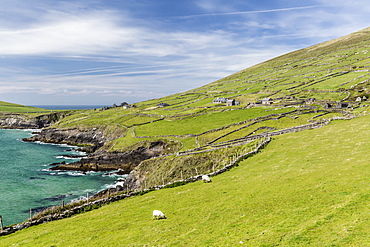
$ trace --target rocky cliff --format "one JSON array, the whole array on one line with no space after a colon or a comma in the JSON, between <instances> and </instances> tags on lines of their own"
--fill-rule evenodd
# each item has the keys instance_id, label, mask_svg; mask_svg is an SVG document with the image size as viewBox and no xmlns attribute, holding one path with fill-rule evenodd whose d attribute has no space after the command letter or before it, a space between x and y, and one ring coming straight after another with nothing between
<instances>
[{"instance_id":1,"label":"rocky cliff","mask_svg":"<svg viewBox=\"0 0 370 247\"><path fill-rule=\"evenodd\" d=\"M110 171L120 169L122 174L127 174L142 161L154 157L161 155L168 151L166 142L162 141L158 141L144 144L126 152L108 152L101 148L107 142L115 138L111 137L107 137L103 130L95 128L82 130L80 129L63 129L47 128L31 137L23 140L30 142L39 141L47 143L51 143L66 144L82 146L81 150L88 152L88 156L83 158L79 161L67 164L59 164L50 168L53 170L64 170L87 171Z\"/></svg>"},{"instance_id":2,"label":"rocky cliff","mask_svg":"<svg viewBox=\"0 0 370 247\"><path fill-rule=\"evenodd\" d=\"M25 129L38 129L48 127L59 120L62 117L67 113L57 112L59 113L52 113L38 116L34 117L29 117L25 115L17 114L4 114L0 115L0 128L4 128Z\"/></svg>"},{"instance_id":3,"label":"rocky cliff","mask_svg":"<svg viewBox=\"0 0 370 247\"><path fill-rule=\"evenodd\" d=\"M107 171L120 170L119 174L128 174L138 165L143 161L151 158L163 155L178 149L178 143L167 143L163 141L145 142L126 152L108 152L104 149L104 145L108 142L124 134L124 132L117 131L112 134L112 130L106 131L104 127L100 128L84 129L77 128L69 129L62 129L52 128L53 124L63 117L60 112L51 114L43 115L32 118L24 115L11 114L0 116L0 128L19 128L42 129L40 132L35 132L35 135L23 141L32 142L38 141L48 143L66 144L80 146L80 149L88 153L88 155L79 161L71 163L53 164L50 170L57 170L92 171ZM136 181L132 181L133 185L128 187L134 188Z\"/></svg>"},{"instance_id":4,"label":"rocky cliff","mask_svg":"<svg viewBox=\"0 0 370 247\"><path fill-rule=\"evenodd\" d=\"M51 143L66 144L84 146L86 151L91 153L95 151L104 145L104 143L110 140L109 138L105 136L103 131L99 129L95 128L90 130L88 129L65 129L47 128L49 129L44 129L39 133L31 137L23 140L30 142L39 141L47 143Z\"/></svg>"},{"instance_id":5,"label":"rocky cliff","mask_svg":"<svg viewBox=\"0 0 370 247\"><path fill-rule=\"evenodd\" d=\"M51 170L66 170L89 171L110 171L119 169L121 174L128 174L135 167L140 164L141 161L155 157L161 155L165 150L167 146L166 142L160 141L152 142L149 147L140 146L135 149L125 152L109 152L99 151L91 154L84 158L79 161L68 164L62 164L52 167Z\"/></svg>"}]
</instances>

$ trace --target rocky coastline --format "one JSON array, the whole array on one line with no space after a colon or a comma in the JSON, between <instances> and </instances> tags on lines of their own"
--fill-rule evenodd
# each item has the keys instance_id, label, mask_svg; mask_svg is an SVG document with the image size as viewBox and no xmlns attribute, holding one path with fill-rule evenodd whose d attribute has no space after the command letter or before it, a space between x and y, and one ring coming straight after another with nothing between
<instances>
[{"instance_id":1,"label":"rocky coastline","mask_svg":"<svg viewBox=\"0 0 370 247\"><path fill-rule=\"evenodd\" d=\"M39 131L32 133L35 134L31 137L22 140L26 142L38 142L73 145L78 146L80 151L86 152L87 156L81 157L79 161L71 163L51 164L51 170L72 171L81 171L85 172L92 171L110 171L119 170L121 174L129 174L141 161L162 155L165 151L167 144L162 141L153 142L148 145L136 147L137 148L124 152L109 152L102 148L106 143L118 137L109 137L104 133L104 129L97 128L87 129L74 128L66 129L52 128L53 124L69 113L63 112L59 112L38 116L33 118L29 118L24 115L11 114L0 116L0 128L17 129L38 129Z\"/></svg>"},{"instance_id":2,"label":"rocky coastline","mask_svg":"<svg viewBox=\"0 0 370 247\"><path fill-rule=\"evenodd\" d=\"M113 172L119 175L129 175L131 171L144 160L163 155L168 151L168 144L163 141L156 141L143 144L125 152L108 152L104 147L105 144L117 137L107 137L104 132L104 129L95 128L89 129L76 129L78 128L67 129L51 128L58 117L43 117L35 119L27 119L21 116L12 116L7 118L0 118L0 128L15 129L37 129L31 137L22 140L26 142L38 142L60 144L66 144L80 147L77 149L86 153L86 156L72 157L69 158L80 158L78 162L66 163L66 162L50 164L50 170L67 171L77 171L86 172L90 171L109 172ZM131 179L125 180L125 190L131 190L136 187L136 181ZM94 197L98 198L112 191L108 189L98 192ZM115 189L124 189L119 187Z\"/></svg>"},{"instance_id":3,"label":"rocky coastline","mask_svg":"<svg viewBox=\"0 0 370 247\"><path fill-rule=\"evenodd\" d=\"M45 128L50 126L56 122L61 118L68 114L67 112L54 112L56 113L51 113L43 115L37 116L33 118L26 117L25 115L12 113L0 115L0 128L17 129L38 129Z\"/></svg>"},{"instance_id":4,"label":"rocky coastline","mask_svg":"<svg viewBox=\"0 0 370 247\"><path fill-rule=\"evenodd\" d=\"M55 164L49 169L54 170L70 171L70 170L87 172L88 171L107 171L120 170L120 173L127 174L142 161L162 154L167 144L162 141L153 142L147 147L141 146L126 152L108 152L102 149L105 143L111 140L104 135L104 132L98 129L87 130L73 129L62 129L48 128L34 134L36 135L29 138L23 139L23 141L30 142L35 142L37 141L47 143L66 144L78 146L82 146L79 150L89 153L85 157L81 157L80 161L66 164Z\"/></svg>"}]
</instances>

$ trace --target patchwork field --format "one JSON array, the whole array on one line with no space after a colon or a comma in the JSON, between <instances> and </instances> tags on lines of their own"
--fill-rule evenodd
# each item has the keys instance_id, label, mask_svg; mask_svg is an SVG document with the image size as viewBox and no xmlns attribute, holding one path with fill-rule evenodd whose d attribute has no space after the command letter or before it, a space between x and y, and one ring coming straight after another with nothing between
<instances>
[{"instance_id":1,"label":"patchwork field","mask_svg":"<svg viewBox=\"0 0 370 247\"><path fill-rule=\"evenodd\" d=\"M370 213L369 215L370 173L368 158L370 126L370 115L352 120L336 121L329 125L318 129L278 136L260 153L241 162L239 166L221 175L212 178L212 183L197 182L176 188L164 189L114 203L96 210L66 219L30 228L0 239L1 246L10 246L14 244L21 246L202 246L356 246L369 246ZM158 208L166 214L167 219L156 221L151 219L151 211Z\"/></svg>"},{"instance_id":2,"label":"patchwork field","mask_svg":"<svg viewBox=\"0 0 370 247\"><path fill-rule=\"evenodd\" d=\"M370 215L368 211L370 200L369 140L370 136L370 57L367 51L370 45L370 29L365 29L353 34L278 57L254 66L199 88L161 98L130 104L124 107L109 107L101 109L74 111L62 116L50 128L100 131L111 138L96 152L116 153L127 152L161 141L169 145L166 153L161 157L153 157L138 164L132 172L137 174L137 191L160 184L170 183L179 179L211 172L220 168L240 154L252 149L257 143L265 138L272 138L271 142L257 154L238 163L237 167L212 178L212 183L197 182L169 189L164 189L116 202L104 207L66 219L37 226L0 238L0 246L240 246L369 246ZM153 221L150 213L155 209L161 210L168 216L166 220ZM17 110L27 112L34 110L4 103L0 110L7 111ZM213 102L217 98L233 99L239 102L234 105Z\"/></svg>"}]
</instances>

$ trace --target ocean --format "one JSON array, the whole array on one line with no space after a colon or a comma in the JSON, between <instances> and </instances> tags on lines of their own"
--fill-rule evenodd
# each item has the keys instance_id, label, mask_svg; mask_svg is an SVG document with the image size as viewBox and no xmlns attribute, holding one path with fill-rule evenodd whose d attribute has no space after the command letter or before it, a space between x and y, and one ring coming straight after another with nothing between
<instances>
[{"instance_id":1,"label":"ocean","mask_svg":"<svg viewBox=\"0 0 370 247\"><path fill-rule=\"evenodd\" d=\"M119 177L100 172L92 172L85 173L69 171L67 172L61 171L52 171L48 170L50 164L64 162L69 163L77 160L63 158L63 155L74 154L81 154L73 146L24 142L20 139L29 137L33 134L31 130L0 130L0 213L3 219L4 226L22 222L30 217L30 209L32 214L48 206L59 205L64 201L67 203L71 201L82 197L91 196L95 193L102 190L113 186Z\"/></svg>"}]
</instances>

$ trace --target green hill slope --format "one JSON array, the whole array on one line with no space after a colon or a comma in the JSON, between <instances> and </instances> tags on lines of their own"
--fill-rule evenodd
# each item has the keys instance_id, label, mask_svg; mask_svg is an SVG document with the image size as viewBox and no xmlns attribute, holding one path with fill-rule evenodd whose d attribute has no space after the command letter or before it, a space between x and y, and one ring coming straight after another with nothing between
<instances>
[{"instance_id":1,"label":"green hill slope","mask_svg":"<svg viewBox=\"0 0 370 247\"><path fill-rule=\"evenodd\" d=\"M54 127L63 128L93 128L110 125L110 129L119 128L127 132L127 135L116 137L124 137L107 148L113 151L119 151L128 145L142 141L144 136L156 137L161 136L179 135L183 137L187 134L198 135L204 132L242 122L251 119L268 115L265 111L257 107L266 106L259 104L263 98L271 98L273 102L271 110L277 108L284 108L288 112L287 106L298 107L302 106L306 109L323 109L329 112L342 112L338 110L349 110L369 101L370 95L370 53L368 53L369 39L369 28L338 39L287 54L254 66L215 82L196 89L162 98L136 103L134 108L123 109L122 107L112 108L102 111L84 111L66 118ZM224 103L220 104L213 104L214 99L220 97L234 99L240 102L240 105L226 107ZM185 139L183 150L193 148L197 145L195 140ZM167 103L168 107L157 107L161 103ZM241 109L236 113L228 112L234 109ZM222 135L221 132L212 136ZM272 110L270 114L276 114ZM206 142L209 136L205 136Z\"/></svg>"},{"instance_id":2,"label":"green hill slope","mask_svg":"<svg viewBox=\"0 0 370 247\"><path fill-rule=\"evenodd\" d=\"M110 138L96 153L111 152L115 154L149 146L160 140L168 144L165 155L145 160L133 168L129 178L131 189L141 190L221 169L241 154L245 154L255 147L260 140L271 137L272 141L258 154L240 162L238 167L213 178L213 182L208 184L198 182L170 189L165 189L117 202L85 214L23 230L10 236L0 238L0 244L7 246L15 243L26 246L108 246L193 246L232 246L243 244L250 246L294 246L298 245L329 246L352 246L357 243L369 244L367 239L369 224L367 209L369 204L367 193L369 149L370 55L370 29L365 29L344 37L290 53L254 66L217 81L196 89L123 107L78 111L64 115L51 128L82 130L86 133L100 131ZM158 208L167 214L168 220L151 221L151 211ZM216 98L233 99L241 103L229 106L224 103L213 103Z\"/></svg>"},{"instance_id":3,"label":"green hill slope","mask_svg":"<svg viewBox=\"0 0 370 247\"><path fill-rule=\"evenodd\" d=\"M38 112L36 113L42 112L49 111L47 110L35 107L26 106L17 104L0 101L0 114L3 113L33 113Z\"/></svg>"},{"instance_id":4,"label":"green hill slope","mask_svg":"<svg viewBox=\"0 0 370 247\"><path fill-rule=\"evenodd\" d=\"M165 189L140 196L116 202L102 208L63 220L49 223L26 229L0 239L0 246L10 246L14 244L22 246L214 246L348 246L369 245L370 216L368 211L370 190L369 183L370 172L368 158L370 131L370 115L355 119L335 122L322 128L279 136L257 155L241 162L238 167L214 178L212 183L198 182L170 189ZM161 209L167 216L166 220L155 221L150 218L153 209Z\"/></svg>"},{"instance_id":5,"label":"green hill slope","mask_svg":"<svg viewBox=\"0 0 370 247\"><path fill-rule=\"evenodd\" d=\"M99 129L112 138L99 151L124 152L147 143L160 140L169 143L178 143L178 149L172 150L173 156L157 160L150 160L151 164L143 164L136 168L137 174L135 179L140 182L142 190L144 182L149 186L158 185L161 181L160 176L164 176L166 182L174 181L184 176L192 176L198 173L208 173L221 167L227 161L226 152L231 156L237 154L227 148L238 145L247 145L250 140L263 134L269 135L298 126L326 123L339 117L353 117L367 111L370 100L370 54L368 50L370 43L369 29L365 29L353 34L284 55L254 66L217 81L196 89L158 99L149 100L124 107L114 107L106 109L81 111L64 118L51 127L65 129ZM190 161L178 156L178 152L188 155L222 149L223 154L210 153L211 156L217 156L218 162L200 164L200 159L194 156ZM145 173L148 167L158 167L159 162L165 174L148 177ZM232 99L241 103L229 106L224 103L213 103L216 98ZM270 100L263 105L265 98Z\"/></svg>"}]
</instances>

